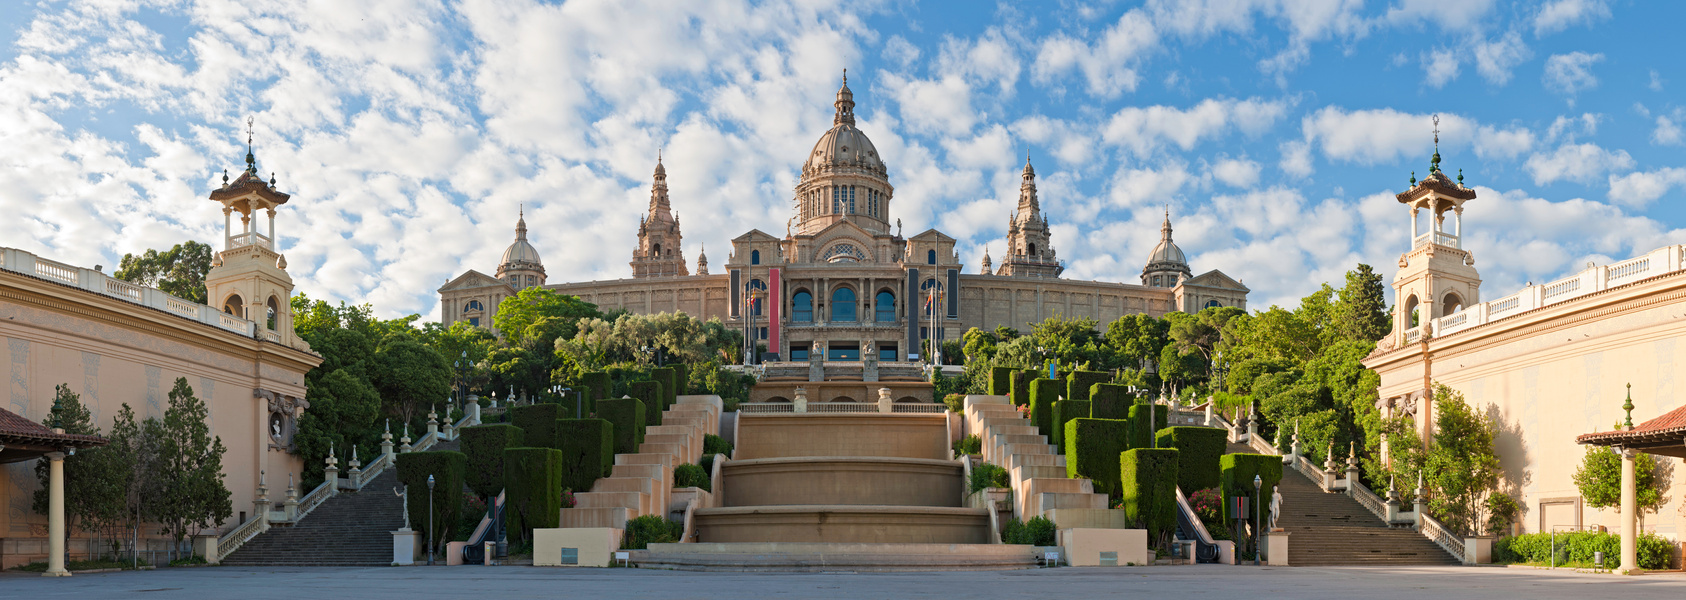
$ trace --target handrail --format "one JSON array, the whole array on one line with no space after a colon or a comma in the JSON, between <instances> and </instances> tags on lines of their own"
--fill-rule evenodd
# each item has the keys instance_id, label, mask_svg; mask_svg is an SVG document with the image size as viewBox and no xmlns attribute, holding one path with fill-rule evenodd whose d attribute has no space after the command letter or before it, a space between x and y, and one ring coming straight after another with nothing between
<instances>
[{"instance_id":1,"label":"handrail","mask_svg":"<svg viewBox=\"0 0 1686 600\"><path fill-rule=\"evenodd\" d=\"M1326 474L1322 469L1314 465L1304 455L1299 455L1295 457L1293 467L1307 477L1311 479L1321 488L1326 492L1331 490L1323 487Z\"/></svg>"},{"instance_id":2,"label":"handrail","mask_svg":"<svg viewBox=\"0 0 1686 600\"><path fill-rule=\"evenodd\" d=\"M324 502L335 494L338 483L336 475L335 481L324 481L299 501L293 521L295 523L301 520Z\"/></svg>"},{"instance_id":3,"label":"handrail","mask_svg":"<svg viewBox=\"0 0 1686 600\"><path fill-rule=\"evenodd\" d=\"M221 562L244 544L269 529L268 520L259 515L255 514L253 518L229 531L218 539L216 562Z\"/></svg>"},{"instance_id":4,"label":"handrail","mask_svg":"<svg viewBox=\"0 0 1686 600\"><path fill-rule=\"evenodd\" d=\"M365 468L358 473L347 478L347 484L341 489L360 490L394 463L394 454L382 454Z\"/></svg>"},{"instance_id":5,"label":"handrail","mask_svg":"<svg viewBox=\"0 0 1686 600\"><path fill-rule=\"evenodd\" d=\"M1273 455L1280 455L1279 451L1264 440L1262 434L1255 434L1249 436L1248 446L1260 454Z\"/></svg>"},{"instance_id":6,"label":"handrail","mask_svg":"<svg viewBox=\"0 0 1686 600\"><path fill-rule=\"evenodd\" d=\"M505 490L499 492L487 509L487 513L469 537L468 542L462 549L465 564L480 564L484 562L484 544L489 536L496 536L498 523L506 517Z\"/></svg>"},{"instance_id":7,"label":"handrail","mask_svg":"<svg viewBox=\"0 0 1686 600\"><path fill-rule=\"evenodd\" d=\"M1179 521L1186 521L1190 530L1194 533L1196 544L1195 555L1198 562L1215 562L1217 558L1217 552L1216 543L1203 523L1193 511L1179 485L1176 489L1176 495Z\"/></svg>"},{"instance_id":8,"label":"handrail","mask_svg":"<svg viewBox=\"0 0 1686 600\"><path fill-rule=\"evenodd\" d=\"M1418 515L1421 533L1451 554L1461 562L1466 562L1464 542L1442 523L1425 512L1425 514Z\"/></svg>"},{"instance_id":9,"label":"handrail","mask_svg":"<svg viewBox=\"0 0 1686 600\"><path fill-rule=\"evenodd\" d=\"M1389 522L1385 502L1371 491L1360 481L1349 478L1346 485L1351 496L1367 509L1385 522Z\"/></svg>"}]
</instances>

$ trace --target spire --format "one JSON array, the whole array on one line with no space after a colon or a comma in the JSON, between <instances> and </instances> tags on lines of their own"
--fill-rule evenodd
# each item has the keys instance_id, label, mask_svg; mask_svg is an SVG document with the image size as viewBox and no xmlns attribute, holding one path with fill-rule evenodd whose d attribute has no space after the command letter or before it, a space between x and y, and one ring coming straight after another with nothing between
<instances>
[{"instance_id":1,"label":"spire","mask_svg":"<svg viewBox=\"0 0 1686 600\"><path fill-rule=\"evenodd\" d=\"M247 122L248 144L248 153L245 158L247 166L247 173L256 174L255 161L255 155L253 151L253 131L254 117L249 116Z\"/></svg>"},{"instance_id":2,"label":"spire","mask_svg":"<svg viewBox=\"0 0 1686 600\"><path fill-rule=\"evenodd\" d=\"M1434 152L1431 159L1431 175L1436 172L1440 171L1439 165L1441 161L1441 157L1438 151L1438 125L1440 121L1438 114L1434 114L1432 118L1434 126L1433 132L1434 148Z\"/></svg>"},{"instance_id":3,"label":"spire","mask_svg":"<svg viewBox=\"0 0 1686 600\"><path fill-rule=\"evenodd\" d=\"M518 207L518 221L516 229L517 240L526 240L527 236L527 227L524 218L524 203Z\"/></svg>"},{"instance_id":4,"label":"spire","mask_svg":"<svg viewBox=\"0 0 1686 600\"><path fill-rule=\"evenodd\" d=\"M700 250L697 265L697 275L708 275L708 260L706 254L706 244L704 244Z\"/></svg>"},{"instance_id":5,"label":"spire","mask_svg":"<svg viewBox=\"0 0 1686 600\"><path fill-rule=\"evenodd\" d=\"M982 258L981 269L982 274L987 275L991 273L992 263L991 257L986 245L984 257Z\"/></svg>"},{"instance_id":6,"label":"spire","mask_svg":"<svg viewBox=\"0 0 1686 600\"><path fill-rule=\"evenodd\" d=\"M659 150L658 155L658 163L654 170L649 207L649 216L653 219L672 220L671 213L671 206L668 191L667 176Z\"/></svg>"},{"instance_id":7,"label":"spire","mask_svg":"<svg viewBox=\"0 0 1686 600\"><path fill-rule=\"evenodd\" d=\"M1022 177L1027 180L1035 179L1035 171L1031 164L1029 151L1027 149L1025 166L1024 167Z\"/></svg>"},{"instance_id":8,"label":"spire","mask_svg":"<svg viewBox=\"0 0 1686 600\"><path fill-rule=\"evenodd\" d=\"M853 111L855 104L851 91L847 85L847 72L844 68L842 85L837 93L834 105L836 109L834 117L834 126L841 125L855 125L855 120Z\"/></svg>"},{"instance_id":9,"label":"spire","mask_svg":"<svg viewBox=\"0 0 1686 600\"><path fill-rule=\"evenodd\" d=\"M1627 386L1627 397L1626 401L1622 407L1624 410L1626 415L1623 427L1627 430L1633 429L1634 425L1631 417L1631 413L1634 408L1631 398L1631 382Z\"/></svg>"},{"instance_id":10,"label":"spire","mask_svg":"<svg viewBox=\"0 0 1686 600\"><path fill-rule=\"evenodd\" d=\"M1028 222L1041 218L1040 209L1035 182L1035 173L1027 154L1027 160L1022 174L1021 193L1016 220L1020 222Z\"/></svg>"},{"instance_id":11,"label":"spire","mask_svg":"<svg viewBox=\"0 0 1686 600\"><path fill-rule=\"evenodd\" d=\"M1162 227L1162 240L1165 242L1171 242L1172 238L1172 226L1169 217L1168 205L1165 205L1165 215Z\"/></svg>"}]
</instances>

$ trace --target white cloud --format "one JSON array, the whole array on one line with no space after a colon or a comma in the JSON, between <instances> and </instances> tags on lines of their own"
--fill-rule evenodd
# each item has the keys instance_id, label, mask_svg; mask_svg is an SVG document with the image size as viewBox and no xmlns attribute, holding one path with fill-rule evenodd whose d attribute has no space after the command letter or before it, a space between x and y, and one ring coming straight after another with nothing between
<instances>
[{"instance_id":1,"label":"white cloud","mask_svg":"<svg viewBox=\"0 0 1686 600\"><path fill-rule=\"evenodd\" d=\"M1654 91L1662 91L1664 86L1664 82L1656 68L1649 71L1649 79L1648 88Z\"/></svg>"},{"instance_id":2,"label":"white cloud","mask_svg":"<svg viewBox=\"0 0 1686 600\"><path fill-rule=\"evenodd\" d=\"M1514 127L1507 129L1501 129L1491 126L1483 125L1478 128L1478 134L1475 140L1475 152L1477 156L1484 159L1493 158L1512 159L1532 150L1535 144L1536 136L1532 131L1521 127Z\"/></svg>"},{"instance_id":3,"label":"white cloud","mask_svg":"<svg viewBox=\"0 0 1686 600\"><path fill-rule=\"evenodd\" d=\"M945 39L937 62L940 72L962 75L995 84L1001 94L1011 94L1021 72L1021 63L1016 51L998 28L992 27L976 40Z\"/></svg>"},{"instance_id":4,"label":"white cloud","mask_svg":"<svg viewBox=\"0 0 1686 600\"><path fill-rule=\"evenodd\" d=\"M1552 153L1536 153L1527 159L1525 166L1536 185L1544 185L1561 180L1588 183L1608 173L1628 170L1634 167L1634 161L1628 153L1622 150L1610 151L1590 143L1572 144L1562 144Z\"/></svg>"},{"instance_id":5,"label":"white cloud","mask_svg":"<svg viewBox=\"0 0 1686 600\"><path fill-rule=\"evenodd\" d=\"M1571 97L1581 91L1596 87L1598 81L1591 71L1592 65L1603 60L1604 54L1590 54L1579 50L1566 54L1559 54L1548 57L1542 82L1551 90Z\"/></svg>"},{"instance_id":6,"label":"white cloud","mask_svg":"<svg viewBox=\"0 0 1686 600\"><path fill-rule=\"evenodd\" d=\"M1196 179L1182 163L1170 163L1159 168L1119 169L1110 182L1108 198L1114 206L1127 209L1145 206L1155 206L1175 200L1181 190Z\"/></svg>"},{"instance_id":7,"label":"white cloud","mask_svg":"<svg viewBox=\"0 0 1686 600\"><path fill-rule=\"evenodd\" d=\"M892 35L885 43L883 53L885 59L902 67L906 68L919 58L921 50L900 35Z\"/></svg>"},{"instance_id":8,"label":"white cloud","mask_svg":"<svg viewBox=\"0 0 1686 600\"><path fill-rule=\"evenodd\" d=\"M1485 80L1494 85L1504 85L1510 81L1514 67L1531 58L1532 54L1517 32L1512 31L1501 37L1493 40L1483 40L1475 43L1473 49L1474 58L1477 70Z\"/></svg>"},{"instance_id":9,"label":"white cloud","mask_svg":"<svg viewBox=\"0 0 1686 600\"><path fill-rule=\"evenodd\" d=\"M1240 159L1223 158L1212 166L1210 170L1212 177L1232 187L1243 188L1249 188L1255 185L1258 181L1261 169L1258 163L1244 158Z\"/></svg>"},{"instance_id":10,"label":"white cloud","mask_svg":"<svg viewBox=\"0 0 1686 600\"><path fill-rule=\"evenodd\" d=\"M1279 165L1284 172L1299 177L1306 177L1311 175L1314 170L1311 153L1310 146L1307 142L1290 140L1280 144L1281 159Z\"/></svg>"},{"instance_id":11,"label":"white cloud","mask_svg":"<svg viewBox=\"0 0 1686 600\"><path fill-rule=\"evenodd\" d=\"M1425 83L1434 88L1441 88L1457 78L1459 74L1459 61L1457 55L1453 50L1445 48L1438 48L1420 56L1420 62L1425 73L1424 77Z\"/></svg>"},{"instance_id":12,"label":"white cloud","mask_svg":"<svg viewBox=\"0 0 1686 600\"><path fill-rule=\"evenodd\" d=\"M972 87L960 75L948 75L934 80L905 78L895 74L885 74L882 80L886 89L896 101L904 124L914 133L934 132L952 136L969 132L980 116L971 104Z\"/></svg>"},{"instance_id":13,"label":"white cloud","mask_svg":"<svg viewBox=\"0 0 1686 600\"><path fill-rule=\"evenodd\" d=\"M1267 101L1254 98L1245 100L1223 99L1208 99L1186 109L1160 105L1145 107L1127 107L1114 113L1102 128L1101 136L1106 143L1124 148L1139 156L1145 156L1165 144L1172 144L1183 150L1190 150L1199 142L1213 138L1233 128L1249 136L1259 136L1284 115L1288 105L1281 101Z\"/></svg>"},{"instance_id":14,"label":"white cloud","mask_svg":"<svg viewBox=\"0 0 1686 600\"><path fill-rule=\"evenodd\" d=\"M1492 0L1396 0L1383 17L1384 21L1401 25L1428 22L1436 24L1445 29L1458 30L1478 29L1486 16L1496 3Z\"/></svg>"},{"instance_id":15,"label":"white cloud","mask_svg":"<svg viewBox=\"0 0 1686 600\"><path fill-rule=\"evenodd\" d=\"M1589 24L1597 20L1611 18L1611 12L1607 2L1603 0L1555 0L1541 7L1532 22L1536 36L1558 32L1577 24Z\"/></svg>"},{"instance_id":16,"label":"white cloud","mask_svg":"<svg viewBox=\"0 0 1686 600\"><path fill-rule=\"evenodd\" d=\"M1091 95L1107 98L1117 97L1122 92L1135 90L1141 78L1135 67L1143 56L1159 44L1158 34L1147 16L1139 10L1130 10L1091 43L1070 36L1063 32L1057 33L1041 42L1032 70L1033 81L1048 83L1072 69L1080 72L1087 83L1087 89Z\"/></svg>"},{"instance_id":17,"label":"white cloud","mask_svg":"<svg viewBox=\"0 0 1686 600\"><path fill-rule=\"evenodd\" d=\"M1671 167L1648 172L1635 172L1622 176L1610 175L1609 180L1609 191L1608 196L1612 201L1631 207L1643 207L1667 194L1672 189L1678 187L1686 187L1686 168Z\"/></svg>"},{"instance_id":18,"label":"white cloud","mask_svg":"<svg viewBox=\"0 0 1686 600\"><path fill-rule=\"evenodd\" d=\"M1678 146L1683 144L1683 133L1680 125L1676 120L1684 111L1676 111L1674 115L1656 115L1656 126L1651 137L1652 143L1660 145L1669 145Z\"/></svg>"}]
</instances>

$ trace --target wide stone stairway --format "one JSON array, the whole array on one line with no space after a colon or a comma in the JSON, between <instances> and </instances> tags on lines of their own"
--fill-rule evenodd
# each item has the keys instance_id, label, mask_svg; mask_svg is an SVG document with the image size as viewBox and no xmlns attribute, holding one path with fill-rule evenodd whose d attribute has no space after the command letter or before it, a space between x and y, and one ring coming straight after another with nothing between
<instances>
[{"instance_id":1,"label":"wide stone stairway","mask_svg":"<svg viewBox=\"0 0 1686 600\"><path fill-rule=\"evenodd\" d=\"M249 541L223 560L222 564L232 566L383 566L392 564L392 532L403 526L402 501L392 490L398 486L396 468L388 468L358 492L343 491L324 502L296 525L273 527Z\"/></svg>"},{"instance_id":2,"label":"wide stone stairway","mask_svg":"<svg viewBox=\"0 0 1686 600\"><path fill-rule=\"evenodd\" d=\"M1388 528L1384 522L1355 500L1342 493L1327 493L1297 470L1285 469L1280 487L1283 496L1282 511L1276 525L1289 533L1289 566L1439 565L1458 565L1457 559L1421 534L1409 528Z\"/></svg>"}]
</instances>

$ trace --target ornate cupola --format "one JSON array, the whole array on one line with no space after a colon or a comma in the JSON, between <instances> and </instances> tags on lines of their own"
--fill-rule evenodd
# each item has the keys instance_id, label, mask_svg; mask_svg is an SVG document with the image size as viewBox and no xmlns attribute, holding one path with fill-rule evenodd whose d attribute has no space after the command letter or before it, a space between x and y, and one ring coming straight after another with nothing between
<instances>
[{"instance_id":1,"label":"ornate cupola","mask_svg":"<svg viewBox=\"0 0 1686 600\"><path fill-rule=\"evenodd\" d=\"M706 246L699 253L697 264L697 275L702 276L708 275L708 260L706 254Z\"/></svg>"},{"instance_id":2,"label":"ornate cupola","mask_svg":"<svg viewBox=\"0 0 1686 600\"><path fill-rule=\"evenodd\" d=\"M544 285L546 281L546 276L542 261L536 249L527 239L527 228L524 218L524 207L519 209L515 240L505 251L496 272L496 277L517 290Z\"/></svg>"},{"instance_id":3,"label":"ornate cupola","mask_svg":"<svg viewBox=\"0 0 1686 600\"><path fill-rule=\"evenodd\" d=\"M1464 186L1461 169L1455 180L1441 170L1441 157L1438 151L1438 116L1434 116L1434 149L1428 174L1419 181L1413 172L1410 179L1411 188L1396 195L1396 200L1410 208L1412 245L1399 259L1399 269L1393 283L1396 301L1401 309L1395 311L1393 334L1403 336L1414 330L1420 331L1418 339L1427 339L1429 321L1452 314L1479 301L1479 278L1472 254L1461 246L1461 217L1465 203L1476 198L1475 190ZM1427 211L1427 232L1419 228L1419 215ZM1449 210L1453 215L1453 226L1451 232L1446 231L1445 217Z\"/></svg>"},{"instance_id":4,"label":"ornate cupola","mask_svg":"<svg viewBox=\"0 0 1686 600\"><path fill-rule=\"evenodd\" d=\"M658 153L658 162L654 171L649 204L647 214L641 218L637 247L630 263L635 278L676 276L689 274L683 255L680 222L671 209L665 168Z\"/></svg>"},{"instance_id":5,"label":"ornate cupola","mask_svg":"<svg viewBox=\"0 0 1686 600\"><path fill-rule=\"evenodd\" d=\"M290 299L293 283L287 271L286 258L277 250L276 209L290 200L290 195L277 190L274 175L267 182L259 175L252 143L252 120L248 119L248 152L245 158L246 168L231 181L225 170L222 179L222 186L212 191L209 198L221 205L225 220L225 247L213 257L212 267L206 276L207 303L227 314L255 322L257 337L307 350L309 346L294 333ZM259 231L253 222L262 213L268 220L267 234ZM232 214L241 215L241 230L233 229Z\"/></svg>"},{"instance_id":6,"label":"ornate cupola","mask_svg":"<svg viewBox=\"0 0 1686 600\"><path fill-rule=\"evenodd\" d=\"M997 275L1008 276L1057 278L1064 270L1051 244L1051 235L1046 217L1041 213L1037 193L1034 170L1028 155L1021 177L1021 191L1016 213L1009 219L1007 255L1003 257Z\"/></svg>"},{"instance_id":7,"label":"ornate cupola","mask_svg":"<svg viewBox=\"0 0 1686 600\"><path fill-rule=\"evenodd\" d=\"M870 140L857 128L854 109L856 105L845 72L842 85L836 94L833 125L819 140L806 158L795 194L796 222L795 234L812 235L839 221L849 221L875 234L889 234L889 206L894 191L887 178L887 168Z\"/></svg>"},{"instance_id":8,"label":"ornate cupola","mask_svg":"<svg viewBox=\"0 0 1686 600\"><path fill-rule=\"evenodd\" d=\"M1191 271L1184 253L1172 240L1172 228L1167 207L1162 227L1162 240L1152 251L1141 276L1143 285L1152 287L1174 288L1183 280L1191 276Z\"/></svg>"}]
</instances>

